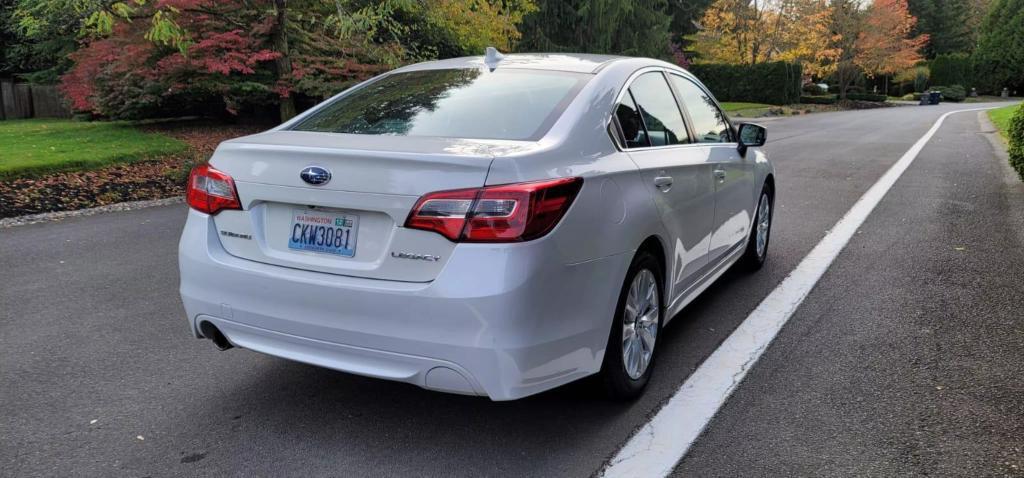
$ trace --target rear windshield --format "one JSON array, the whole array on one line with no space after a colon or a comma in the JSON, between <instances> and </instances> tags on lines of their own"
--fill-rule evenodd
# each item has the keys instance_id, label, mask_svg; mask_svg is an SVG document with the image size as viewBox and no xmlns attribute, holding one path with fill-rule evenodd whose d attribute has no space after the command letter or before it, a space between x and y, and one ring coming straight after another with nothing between
<instances>
[{"instance_id":1,"label":"rear windshield","mask_svg":"<svg viewBox=\"0 0 1024 478\"><path fill-rule=\"evenodd\" d=\"M478 139L535 140L543 136L591 75L567 72L505 69L491 72L479 69L437 69L391 74L370 83L328 104L293 126L293 130L357 134L448 137Z\"/></svg>"}]
</instances>

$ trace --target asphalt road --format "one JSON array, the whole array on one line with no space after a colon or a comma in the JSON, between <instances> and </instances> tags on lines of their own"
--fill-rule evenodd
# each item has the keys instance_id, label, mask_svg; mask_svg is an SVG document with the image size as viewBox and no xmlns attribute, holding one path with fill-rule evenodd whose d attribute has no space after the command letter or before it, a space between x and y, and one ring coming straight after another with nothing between
<instances>
[{"instance_id":1,"label":"asphalt road","mask_svg":"<svg viewBox=\"0 0 1024 478\"><path fill-rule=\"evenodd\" d=\"M944 113L965 105L942 105L820 114L769 121L769 152L777 165L779 194L769 263L757 274L730 272L687 309L660 338L659 366L645 396L632 404L607 403L583 382L523 400L503 403L425 391L412 386L352 376L235 349L225 353L189 336L177 294L176 245L185 211L182 205L92 216L0 230L0 475L5 476L499 476L589 476L597 470L807 253L858 198ZM975 112L952 115L871 216L677 469L679 475L1024 475L1024 271L1024 187L1012 177L983 133Z\"/></svg>"}]
</instances>

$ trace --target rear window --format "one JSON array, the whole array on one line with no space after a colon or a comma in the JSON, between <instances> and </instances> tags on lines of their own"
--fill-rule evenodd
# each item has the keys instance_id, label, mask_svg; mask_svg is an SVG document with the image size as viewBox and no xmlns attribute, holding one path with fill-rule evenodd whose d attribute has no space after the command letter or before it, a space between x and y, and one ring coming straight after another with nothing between
<instances>
[{"instance_id":1,"label":"rear window","mask_svg":"<svg viewBox=\"0 0 1024 478\"><path fill-rule=\"evenodd\" d=\"M566 72L507 69L491 71L476 69L440 69L391 74L341 97L315 112L294 126L293 130L374 135L423 136L481 139L536 140L543 136L591 75Z\"/></svg>"}]
</instances>

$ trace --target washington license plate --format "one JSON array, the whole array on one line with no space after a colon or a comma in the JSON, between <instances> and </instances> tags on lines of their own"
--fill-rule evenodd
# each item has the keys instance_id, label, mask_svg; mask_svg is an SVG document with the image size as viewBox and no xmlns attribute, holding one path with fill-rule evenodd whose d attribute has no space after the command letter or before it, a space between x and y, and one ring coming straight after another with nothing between
<instances>
[{"instance_id":1,"label":"washington license plate","mask_svg":"<svg viewBox=\"0 0 1024 478\"><path fill-rule=\"evenodd\" d=\"M358 220L358 215L328 211L304 210L294 210L288 245L289 249L330 254L347 257L353 257L356 245Z\"/></svg>"}]
</instances>

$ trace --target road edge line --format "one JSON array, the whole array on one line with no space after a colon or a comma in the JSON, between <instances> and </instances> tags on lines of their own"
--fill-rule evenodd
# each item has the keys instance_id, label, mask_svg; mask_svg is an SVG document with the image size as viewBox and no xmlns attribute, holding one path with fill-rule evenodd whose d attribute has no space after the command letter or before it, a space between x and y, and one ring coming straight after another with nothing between
<instances>
[{"instance_id":1,"label":"road edge line","mask_svg":"<svg viewBox=\"0 0 1024 478\"><path fill-rule=\"evenodd\" d=\"M863 223L938 130L948 116L958 113L987 110L996 107L982 107L946 112L871 186L787 276L701 364L652 418L638 429L598 475L606 478L663 477L671 473L785 324Z\"/></svg>"}]
</instances>

